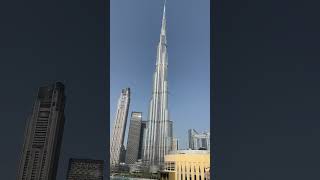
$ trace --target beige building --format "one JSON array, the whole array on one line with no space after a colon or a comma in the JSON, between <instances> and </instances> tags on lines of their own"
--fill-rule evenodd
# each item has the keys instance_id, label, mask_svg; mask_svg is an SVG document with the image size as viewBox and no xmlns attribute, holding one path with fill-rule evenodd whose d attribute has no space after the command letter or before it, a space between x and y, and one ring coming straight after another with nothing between
<instances>
[{"instance_id":1,"label":"beige building","mask_svg":"<svg viewBox=\"0 0 320 180\"><path fill-rule=\"evenodd\" d=\"M208 176L210 173L210 151L204 150L179 150L181 151L174 152L169 154L165 156L165 165L164 169L161 173L161 180L208 180L211 178Z\"/></svg>"}]
</instances>

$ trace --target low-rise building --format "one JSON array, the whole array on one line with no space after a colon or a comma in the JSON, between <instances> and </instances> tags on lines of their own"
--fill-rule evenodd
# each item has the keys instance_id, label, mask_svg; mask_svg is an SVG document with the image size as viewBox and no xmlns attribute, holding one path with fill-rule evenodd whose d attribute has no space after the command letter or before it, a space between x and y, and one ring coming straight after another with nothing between
<instances>
[{"instance_id":1,"label":"low-rise building","mask_svg":"<svg viewBox=\"0 0 320 180\"><path fill-rule=\"evenodd\" d=\"M70 159L69 161L69 165L67 175L67 180L103 180L104 170L104 161L100 160L82 159Z\"/></svg>"},{"instance_id":2,"label":"low-rise building","mask_svg":"<svg viewBox=\"0 0 320 180\"><path fill-rule=\"evenodd\" d=\"M210 170L210 151L204 150L178 150L180 151L173 152L165 156L165 163L164 170L161 171L161 180L209 180L210 178L209 179L208 173Z\"/></svg>"}]
</instances>

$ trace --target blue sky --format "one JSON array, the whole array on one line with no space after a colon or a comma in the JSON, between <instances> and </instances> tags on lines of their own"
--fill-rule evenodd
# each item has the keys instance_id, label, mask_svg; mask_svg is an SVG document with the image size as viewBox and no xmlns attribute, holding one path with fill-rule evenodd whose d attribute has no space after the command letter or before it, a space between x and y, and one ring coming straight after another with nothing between
<instances>
[{"instance_id":1,"label":"blue sky","mask_svg":"<svg viewBox=\"0 0 320 180\"><path fill-rule=\"evenodd\" d=\"M210 126L210 18L210 0L168 0L166 9L167 13L168 68L169 98L169 107L170 117L173 122L174 134L180 141L180 147L185 148L187 140L187 130L193 128L199 131L209 130ZM141 111L143 114L143 119L146 120L148 112L149 102L152 90L152 76L155 69L156 55L156 49L159 39L163 6L163 0L111 0L110 39L110 113L110 126L112 129L118 99L122 88L131 87L131 100L127 128L128 129L131 111Z\"/></svg>"}]
</instances>

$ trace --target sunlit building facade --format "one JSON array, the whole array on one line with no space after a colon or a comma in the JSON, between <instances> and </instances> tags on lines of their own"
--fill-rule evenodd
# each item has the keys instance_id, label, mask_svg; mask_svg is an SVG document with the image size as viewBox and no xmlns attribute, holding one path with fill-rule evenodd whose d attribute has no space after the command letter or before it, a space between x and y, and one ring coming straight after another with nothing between
<instances>
[{"instance_id":1,"label":"sunlit building facade","mask_svg":"<svg viewBox=\"0 0 320 180\"><path fill-rule=\"evenodd\" d=\"M209 180L210 178L210 151L204 150L180 150L176 152L173 152L165 156L165 163L164 170L162 170L160 174L161 180Z\"/></svg>"},{"instance_id":2,"label":"sunlit building facade","mask_svg":"<svg viewBox=\"0 0 320 180\"><path fill-rule=\"evenodd\" d=\"M173 137L172 140L171 151L177 151L179 148L179 140L177 138Z\"/></svg>"},{"instance_id":3,"label":"sunlit building facade","mask_svg":"<svg viewBox=\"0 0 320 180\"><path fill-rule=\"evenodd\" d=\"M167 79L168 65L167 44L166 31L166 16L165 3L164 5L161 30L160 35L160 40L157 49L156 67L153 78L153 87L152 96L150 102L147 126L146 133L146 138L144 146L144 154L143 158L144 162L150 166L151 171L157 171L163 164L164 160L164 156L171 150L172 134L172 121L170 121L168 107L168 83Z\"/></svg>"},{"instance_id":4,"label":"sunlit building facade","mask_svg":"<svg viewBox=\"0 0 320 180\"><path fill-rule=\"evenodd\" d=\"M197 131L193 129L189 129L188 131L188 135L189 149L196 150L203 149L210 150L210 134L209 132L199 133Z\"/></svg>"},{"instance_id":5,"label":"sunlit building facade","mask_svg":"<svg viewBox=\"0 0 320 180\"><path fill-rule=\"evenodd\" d=\"M110 145L110 161L111 167L119 165L121 160L123 161L124 159L124 141L126 126L129 107L130 101L130 88L125 88L124 90L123 88L119 99L118 102L117 110L114 123L112 135Z\"/></svg>"}]
</instances>

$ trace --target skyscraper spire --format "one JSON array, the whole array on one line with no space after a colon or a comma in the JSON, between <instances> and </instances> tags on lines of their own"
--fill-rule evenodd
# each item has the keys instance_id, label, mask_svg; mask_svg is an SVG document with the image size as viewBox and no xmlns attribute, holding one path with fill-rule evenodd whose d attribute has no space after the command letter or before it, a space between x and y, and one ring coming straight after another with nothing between
<instances>
[{"instance_id":1,"label":"skyscraper spire","mask_svg":"<svg viewBox=\"0 0 320 180\"><path fill-rule=\"evenodd\" d=\"M168 64L166 34L166 1L164 1L164 5L162 23L161 27L160 40L157 48L157 52L156 67L153 78L153 89L152 96L150 102L148 121L146 132L146 138L144 148L144 161L149 164L149 167L160 167L163 165L164 157L169 151L171 149L172 129L172 122L169 117L168 104L168 89L167 72Z\"/></svg>"},{"instance_id":2,"label":"skyscraper spire","mask_svg":"<svg viewBox=\"0 0 320 180\"><path fill-rule=\"evenodd\" d=\"M166 35L166 0L164 2L163 15L162 20L161 35Z\"/></svg>"}]
</instances>

